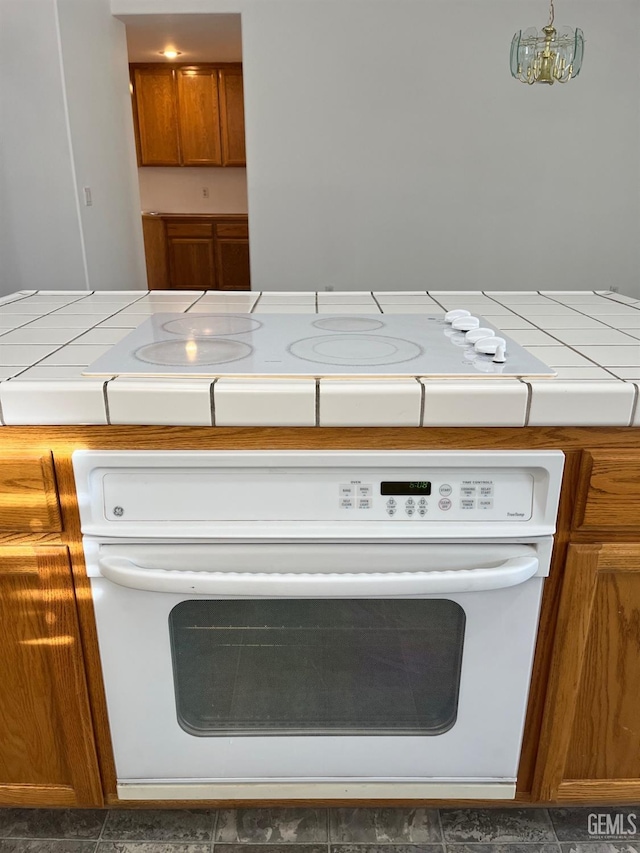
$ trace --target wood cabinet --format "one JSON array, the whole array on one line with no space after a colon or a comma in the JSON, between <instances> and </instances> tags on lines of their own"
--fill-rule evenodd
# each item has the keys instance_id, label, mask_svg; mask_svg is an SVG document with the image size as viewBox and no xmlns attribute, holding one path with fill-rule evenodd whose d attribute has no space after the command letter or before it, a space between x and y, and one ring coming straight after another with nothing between
<instances>
[{"instance_id":1,"label":"wood cabinet","mask_svg":"<svg viewBox=\"0 0 640 853\"><path fill-rule=\"evenodd\" d=\"M223 215L172 216L168 214L160 216L143 216L148 284L150 289L195 289L250 290L249 239L247 216L239 215Z\"/></svg>"},{"instance_id":2,"label":"wood cabinet","mask_svg":"<svg viewBox=\"0 0 640 853\"><path fill-rule=\"evenodd\" d=\"M175 74L172 68L161 65L151 65L132 68L132 78L134 105L134 118L139 164L147 166L181 166L181 159L178 132L178 118L176 84Z\"/></svg>"},{"instance_id":3,"label":"wood cabinet","mask_svg":"<svg viewBox=\"0 0 640 853\"><path fill-rule=\"evenodd\" d=\"M573 544L568 550L542 733L534 798L543 801L636 802L640 799L640 602L640 544Z\"/></svg>"},{"instance_id":4,"label":"wood cabinet","mask_svg":"<svg viewBox=\"0 0 640 853\"><path fill-rule=\"evenodd\" d=\"M4 454L0 460L0 530L40 533L61 530L61 522L51 453L40 453L19 452Z\"/></svg>"},{"instance_id":5,"label":"wood cabinet","mask_svg":"<svg viewBox=\"0 0 640 853\"><path fill-rule=\"evenodd\" d=\"M76 612L75 596L66 546L57 545L0 546L0 746L0 805L43 806L102 805L102 796Z\"/></svg>"},{"instance_id":6,"label":"wood cabinet","mask_svg":"<svg viewBox=\"0 0 640 853\"><path fill-rule=\"evenodd\" d=\"M130 66L133 89L133 111L137 142L139 166L245 166L244 113L242 67L238 64L207 64L194 65L138 64Z\"/></svg>"}]
</instances>

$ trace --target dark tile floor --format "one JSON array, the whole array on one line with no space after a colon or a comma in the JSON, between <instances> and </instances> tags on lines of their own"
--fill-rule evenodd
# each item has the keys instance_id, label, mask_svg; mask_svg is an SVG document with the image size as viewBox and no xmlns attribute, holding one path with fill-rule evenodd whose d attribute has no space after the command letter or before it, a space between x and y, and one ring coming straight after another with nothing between
<instances>
[{"instance_id":1,"label":"dark tile floor","mask_svg":"<svg viewBox=\"0 0 640 853\"><path fill-rule=\"evenodd\" d=\"M640 806L619 808L509 809L447 809L359 808L319 809L312 808L193 810L64 810L0 809L0 853L640 853Z\"/></svg>"}]
</instances>

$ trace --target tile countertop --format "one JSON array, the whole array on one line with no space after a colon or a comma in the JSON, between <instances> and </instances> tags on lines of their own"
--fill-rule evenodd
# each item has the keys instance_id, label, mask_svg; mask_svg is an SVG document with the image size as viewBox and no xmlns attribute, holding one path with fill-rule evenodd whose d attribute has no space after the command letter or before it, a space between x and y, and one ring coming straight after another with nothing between
<instances>
[{"instance_id":1,"label":"tile countertop","mask_svg":"<svg viewBox=\"0 0 640 853\"><path fill-rule=\"evenodd\" d=\"M480 291L344 292L117 291L101 292L21 291L0 299L0 422L4 425L152 424L226 426L640 426L640 300L608 291L551 291L533 292ZM155 312L316 313L439 313L456 308L476 311L558 372L557 379L525 381L510 379L439 380L418 378L401 380L271 379L134 379L116 376L107 380L83 377L82 370Z\"/></svg>"}]
</instances>

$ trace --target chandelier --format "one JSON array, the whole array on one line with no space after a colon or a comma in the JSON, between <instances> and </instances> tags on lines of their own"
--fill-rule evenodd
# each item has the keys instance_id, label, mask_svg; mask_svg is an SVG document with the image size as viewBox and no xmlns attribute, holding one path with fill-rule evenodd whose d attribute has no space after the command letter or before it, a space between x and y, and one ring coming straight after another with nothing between
<instances>
[{"instance_id":1,"label":"chandelier","mask_svg":"<svg viewBox=\"0 0 640 853\"><path fill-rule=\"evenodd\" d=\"M582 30L564 27L559 30L553 27L555 14L554 0L550 0L550 11L549 22L540 32L535 28L517 31L512 40L510 62L512 76L526 84L543 83L551 85L555 82L565 83L579 74L582 64L584 49L584 36Z\"/></svg>"}]
</instances>

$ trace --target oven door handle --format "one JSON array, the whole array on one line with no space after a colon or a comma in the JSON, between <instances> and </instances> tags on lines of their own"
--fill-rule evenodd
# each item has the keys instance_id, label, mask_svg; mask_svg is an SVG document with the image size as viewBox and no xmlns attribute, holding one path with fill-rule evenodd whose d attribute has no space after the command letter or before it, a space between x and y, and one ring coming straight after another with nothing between
<instances>
[{"instance_id":1,"label":"oven door handle","mask_svg":"<svg viewBox=\"0 0 640 853\"><path fill-rule=\"evenodd\" d=\"M387 597L486 591L510 587L523 583L536 574L539 565L537 556L518 556L491 567L435 571L406 571L363 573L292 573L213 571L188 571L145 568L122 556L100 556L99 563L101 575L113 583L129 588L154 592L210 595L235 598L306 598Z\"/></svg>"}]
</instances>

